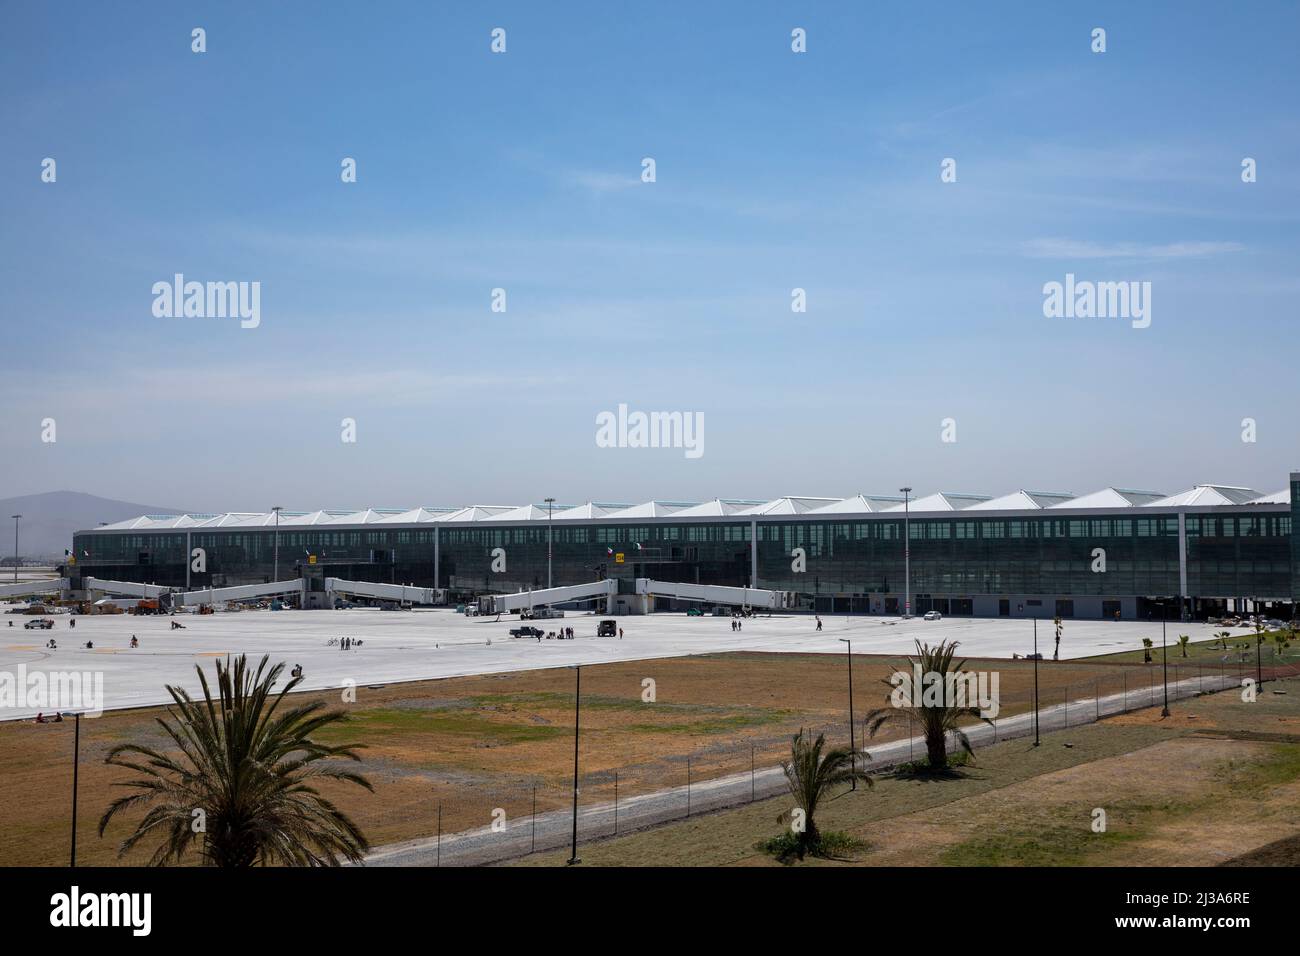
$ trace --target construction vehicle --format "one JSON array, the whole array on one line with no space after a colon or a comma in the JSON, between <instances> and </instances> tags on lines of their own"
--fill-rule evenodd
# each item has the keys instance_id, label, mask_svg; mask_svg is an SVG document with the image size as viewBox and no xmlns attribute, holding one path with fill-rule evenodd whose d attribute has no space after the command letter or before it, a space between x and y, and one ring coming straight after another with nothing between
<instances>
[{"instance_id":1,"label":"construction vehicle","mask_svg":"<svg viewBox=\"0 0 1300 956\"><path fill-rule=\"evenodd\" d=\"M137 602L136 607L129 612L138 615L155 615L161 613L158 599L154 598L143 598Z\"/></svg>"}]
</instances>

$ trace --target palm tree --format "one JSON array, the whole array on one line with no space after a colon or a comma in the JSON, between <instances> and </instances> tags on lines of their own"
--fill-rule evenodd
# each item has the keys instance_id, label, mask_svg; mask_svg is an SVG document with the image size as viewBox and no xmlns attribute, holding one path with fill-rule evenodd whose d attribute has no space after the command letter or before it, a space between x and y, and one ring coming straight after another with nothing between
<instances>
[{"instance_id":1,"label":"palm tree","mask_svg":"<svg viewBox=\"0 0 1300 956\"><path fill-rule=\"evenodd\" d=\"M917 659L908 661L919 666L920 673L928 679L941 681L944 689L940 702L926 704L921 687L913 687L908 701L902 706L894 704L895 684L887 677L881 682L892 689L886 697L887 705L870 712L865 718L869 735L874 736L886 723L916 720L922 727L926 743L929 770L938 772L948 767L947 738L951 733L969 755L973 753L969 740L957 723L963 717L977 717L988 723L993 722L982 716L977 706L956 706L956 701L948 699L949 675L959 675L966 661L952 662L958 642L941 642L933 648L916 640Z\"/></svg>"},{"instance_id":2,"label":"palm tree","mask_svg":"<svg viewBox=\"0 0 1300 956\"><path fill-rule=\"evenodd\" d=\"M1232 636L1230 632L1225 630L1217 633L1215 635L1221 642L1222 649L1226 651L1228 650L1227 641Z\"/></svg>"},{"instance_id":3,"label":"palm tree","mask_svg":"<svg viewBox=\"0 0 1300 956\"><path fill-rule=\"evenodd\" d=\"M1188 648L1190 639L1188 635L1178 635L1178 643L1181 649L1181 656L1185 659L1188 655Z\"/></svg>"},{"instance_id":4,"label":"palm tree","mask_svg":"<svg viewBox=\"0 0 1300 956\"><path fill-rule=\"evenodd\" d=\"M1144 663L1152 663L1151 651L1153 644L1153 640L1149 638L1143 638L1142 642L1144 650Z\"/></svg>"},{"instance_id":5,"label":"palm tree","mask_svg":"<svg viewBox=\"0 0 1300 956\"><path fill-rule=\"evenodd\" d=\"M806 852L817 853L820 845L820 835L815 823L816 810L823 797L834 787L857 780L864 781L869 788L874 783L864 770L857 769L851 750L847 748L834 748L824 751L824 734L819 734L815 741L802 729L792 738L791 759L781 764L796 806L803 812L803 829L796 833L796 853L801 860ZM794 810L787 810L778 816L778 822L788 824L795 818Z\"/></svg>"},{"instance_id":6,"label":"palm tree","mask_svg":"<svg viewBox=\"0 0 1300 956\"><path fill-rule=\"evenodd\" d=\"M340 711L325 711L321 701L298 704L277 713L285 697L303 678L293 678L276 694L271 691L285 665L268 666L266 655L253 673L242 656L216 662L217 698L212 694L202 668L196 666L203 693L202 701L193 699L182 687L166 686L175 704L158 723L180 752L178 756L137 744L120 744L110 751L105 762L137 771L142 777L118 785L138 791L113 801L99 822L100 836L118 812L148 805L148 811L118 848L121 856L149 837L161 840L148 864L156 866L179 862L194 848L206 865L243 868L256 864L334 866L342 858L357 864L369 846L356 824L313 787L318 780L343 780L374 791L367 779L333 762L333 757L359 761L356 744L330 746L311 740L312 734L347 717ZM200 833L207 839L197 847Z\"/></svg>"}]
</instances>

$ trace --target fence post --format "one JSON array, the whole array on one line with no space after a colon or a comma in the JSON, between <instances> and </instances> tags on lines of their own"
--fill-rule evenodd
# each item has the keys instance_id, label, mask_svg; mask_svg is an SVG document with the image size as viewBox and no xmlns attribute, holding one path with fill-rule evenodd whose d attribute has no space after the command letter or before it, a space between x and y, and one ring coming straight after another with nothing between
<instances>
[{"instance_id":1,"label":"fence post","mask_svg":"<svg viewBox=\"0 0 1300 956\"><path fill-rule=\"evenodd\" d=\"M442 805L441 800L438 805L437 816L437 831L436 854L436 866L440 867L441 833L441 827Z\"/></svg>"},{"instance_id":2,"label":"fence post","mask_svg":"<svg viewBox=\"0 0 1300 956\"><path fill-rule=\"evenodd\" d=\"M688 755L687 760L687 803L686 816L689 817L691 812L691 759Z\"/></svg>"},{"instance_id":3,"label":"fence post","mask_svg":"<svg viewBox=\"0 0 1300 956\"><path fill-rule=\"evenodd\" d=\"M1096 711L1096 720L1099 721L1100 717L1100 702L1099 679L1095 679L1094 684L1094 692Z\"/></svg>"},{"instance_id":4,"label":"fence post","mask_svg":"<svg viewBox=\"0 0 1300 956\"><path fill-rule=\"evenodd\" d=\"M617 835L618 817L618 772L614 771L614 834Z\"/></svg>"},{"instance_id":5,"label":"fence post","mask_svg":"<svg viewBox=\"0 0 1300 956\"><path fill-rule=\"evenodd\" d=\"M1121 713L1125 713L1127 710L1127 670L1122 670L1123 684L1123 698L1122 702Z\"/></svg>"},{"instance_id":6,"label":"fence post","mask_svg":"<svg viewBox=\"0 0 1300 956\"><path fill-rule=\"evenodd\" d=\"M1069 690L1068 682L1064 690L1064 728L1068 729L1069 725L1068 720Z\"/></svg>"},{"instance_id":7,"label":"fence post","mask_svg":"<svg viewBox=\"0 0 1300 956\"><path fill-rule=\"evenodd\" d=\"M755 747L751 743L751 802L755 801L756 795L755 768Z\"/></svg>"},{"instance_id":8,"label":"fence post","mask_svg":"<svg viewBox=\"0 0 1300 956\"><path fill-rule=\"evenodd\" d=\"M535 851L536 825L536 785L534 784L532 790L532 807L531 830L531 847L530 852Z\"/></svg>"}]
</instances>

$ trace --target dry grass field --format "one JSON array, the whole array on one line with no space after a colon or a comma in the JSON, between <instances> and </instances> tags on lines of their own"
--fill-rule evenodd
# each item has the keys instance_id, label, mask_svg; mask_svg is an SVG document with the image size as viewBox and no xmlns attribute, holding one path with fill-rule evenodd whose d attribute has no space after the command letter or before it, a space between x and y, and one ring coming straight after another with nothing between
<instances>
[{"instance_id":1,"label":"dry grass field","mask_svg":"<svg viewBox=\"0 0 1300 956\"><path fill-rule=\"evenodd\" d=\"M845 832L863 845L840 860L808 860L801 865L833 866L976 865L1098 865L1111 866L1300 865L1300 680L1268 684L1257 703L1245 704L1236 690L1177 702L1169 719L1154 707L1049 735L1038 749L1022 738L979 749L976 762L950 780L920 780L881 776L873 789L837 795L819 811L818 827ZM757 845L780 830L775 818L789 800L773 799L581 847L584 865L779 865ZM567 853L540 853L519 861L522 865L561 865ZM1092 831L1094 809L1106 811L1106 832Z\"/></svg>"},{"instance_id":2,"label":"dry grass field","mask_svg":"<svg viewBox=\"0 0 1300 956\"><path fill-rule=\"evenodd\" d=\"M330 786L326 792L358 821L374 846L434 834L440 804L444 833L487 825L498 806L514 817L531 811L535 786L538 812L565 806L570 798L573 728L573 670L560 668L358 689L358 702L344 706L336 694L304 694L347 710L352 720L326 734L328 742L357 741L366 744L360 769L376 787L373 795L352 787ZM843 655L728 654L590 666L582 669L582 799L593 803L612 799L616 775L620 796L649 792L698 780L734 773L776 764L787 754L790 736L806 726L847 742L847 665ZM62 865L68 858L73 725L0 723L0 865ZM117 821L102 840L95 831L98 819L127 773L104 765L105 754L116 743L166 744L156 722L160 708L110 713L82 723L78 845L79 863L112 864L126 824ZM1145 685L1158 678L1150 667L1047 661L1040 665L1040 696L1044 706ZM968 668L1000 671L1003 715L1024 712L1032 703L1032 665L1026 661L969 661ZM857 718L883 702L887 689L881 682L903 659L857 656L853 664ZM654 680L655 703L642 701L644 680Z\"/></svg>"}]
</instances>

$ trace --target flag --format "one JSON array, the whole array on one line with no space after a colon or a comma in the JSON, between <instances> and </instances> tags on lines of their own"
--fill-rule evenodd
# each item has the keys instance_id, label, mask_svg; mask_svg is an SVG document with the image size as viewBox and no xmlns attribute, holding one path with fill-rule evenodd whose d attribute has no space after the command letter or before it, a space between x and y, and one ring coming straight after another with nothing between
<instances>
[{"instance_id":1,"label":"flag","mask_svg":"<svg viewBox=\"0 0 1300 956\"><path fill-rule=\"evenodd\" d=\"M607 547L607 556L611 556L615 553L611 547Z\"/></svg>"}]
</instances>

